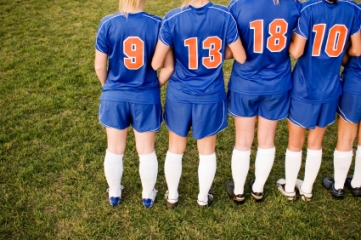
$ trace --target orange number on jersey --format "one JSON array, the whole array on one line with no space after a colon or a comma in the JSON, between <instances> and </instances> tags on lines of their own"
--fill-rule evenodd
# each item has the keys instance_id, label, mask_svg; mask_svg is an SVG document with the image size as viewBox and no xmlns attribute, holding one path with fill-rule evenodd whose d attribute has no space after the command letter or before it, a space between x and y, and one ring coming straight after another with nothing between
<instances>
[{"instance_id":1,"label":"orange number on jersey","mask_svg":"<svg viewBox=\"0 0 361 240\"><path fill-rule=\"evenodd\" d=\"M263 53L263 20L256 20L251 22L250 23L250 29L254 30L254 44L253 49L254 53Z\"/></svg>"},{"instance_id":2,"label":"orange number on jersey","mask_svg":"<svg viewBox=\"0 0 361 240\"><path fill-rule=\"evenodd\" d=\"M286 46L287 41L287 37L284 35L287 33L288 27L288 23L283 19L276 19L270 23L269 28L269 32L270 36L267 40L267 48L272 52L279 52L283 50Z\"/></svg>"},{"instance_id":3,"label":"orange number on jersey","mask_svg":"<svg viewBox=\"0 0 361 240\"><path fill-rule=\"evenodd\" d=\"M336 24L330 29L325 51L328 55L330 57L338 57L343 51L346 41L348 29L344 25L340 25Z\"/></svg>"},{"instance_id":4,"label":"orange number on jersey","mask_svg":"<svg viewBox=\"0 0 361 240\"><path fill-rule=\"evenodd\" d=\"M130 70L136 70L143 66L144 64L144 42L138 37L128 37L123 43L123 49L124 53L127 57L124 58L124 65Z\"/></svg>"},{"instance_id":5,"label":"orange number on jersey","mask_svg":"<svg viewBox=\"0 0 361 240\"><path fill-rule=\"evenodd\" d=\"M269 33L270 35L267 40L267 49L272 52L279 52L283 50L286 46L287 42L287 38L285 35L288 30L288 23L283 19L274 19L269 25ZM254 44L253 49L254 53L263 53L264 36L263 33L264 26L263 25L263 20L256 20L251 22L250 23L250 29L254 30Z\"/></svg>"},{"instance_id":6,"label":"orange number on jersey","mask_svg":"<svg viewBox=\"0 0 361 240\"><path fill-rule=\"evenodd\" d=\"M327 38L327 40L325 50L326 54L330 57L338 57L343 51L347 38L348 29L345 25L341 25L337 24L330 28ZM315 32L315 35L313 47L312 56L320 56L321 52L321 49L325 33L326 25L324 24L318 24L313 26L313 32Z\"/></svg>"},{"instance_id":7,"label":"orange number on jersey","mask_svg":"<svg viewBox=\"0 0 361 240\"><path fill-rule=\"evenodd\" d=\"M315 32L314 44L313 45L312 56L320 56L322 43L323 43L324 36L326 25L324 24L318 24L313 26L313 32Z\"/></svg>"},{"instance_id":8,"label":"orange number on jersey","mask_svg":"<svg viewBox=\"0 0 361 240\"><path fill-rule=\"evenodd\" d=\"M198 69L198 53L197 48L198 42L196 37L192 37L185 40L184 41L184 45L188 47L188 68L194 70Z\"/></svg>"},{"instance_id":9,"label":"orange number on jersey","mask_svg":"<svg viewBox=\"0 0 361 240\"><path fill-rule=\"evenodd\" d=\"M211 36L213 37L209 37L203 41L203 49L209 49L209 57L205 57L202 59L202 63L205 67L209 69L216 68L222 63L222 53L220 53L220 51L222 47L222 41L219 37L215 36Z\"/></svg>"},{"instance_id":10,"label":"orange number on jersey","mask_svg":"<svg viewBox=\"0 0 361 240\"><path fill-rule=\"evenodd\" d=\"M203 49L208 49L209 51L209 57L204 57L202 58L202 62L203 66L209 69L216 68L222 63L222 58L223 60L222 54L220 51L222 48L222 40L216 36L212 36L207 38L203 41ZM198 41L197 37L193 37L185 40L184 41L184 45L189 48L188 49L188 68L192 70L194 70L198 69L198 51L197 47L198 45Z\"/></svg>"}]
</instances>

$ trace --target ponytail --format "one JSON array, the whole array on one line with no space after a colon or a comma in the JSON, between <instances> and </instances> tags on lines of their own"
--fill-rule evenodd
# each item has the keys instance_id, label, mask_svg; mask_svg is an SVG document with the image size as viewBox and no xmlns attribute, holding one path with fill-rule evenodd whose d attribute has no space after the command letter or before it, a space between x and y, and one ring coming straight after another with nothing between
<instances>
[{"instance_id":1,"label":"ponytail","mask_svg":"<svg viewBox=\"0 0 361 240\"><path fill-rule=\"evenodd\" d=\"M331 0L333 4L337 4L338 2L338 0Z\"/></svg>"},{"instance_id":2,"label":"ponytail","mask_svg":"<svg viewBox=\"0 0 361 240\"><path fill-rule=\"evenodd\" d=\"M119 3L119 11L126 16L127 16L130 9L136 9L140 4L140 3L145 0L120 0Z\"/></svg>"}]
</instances>

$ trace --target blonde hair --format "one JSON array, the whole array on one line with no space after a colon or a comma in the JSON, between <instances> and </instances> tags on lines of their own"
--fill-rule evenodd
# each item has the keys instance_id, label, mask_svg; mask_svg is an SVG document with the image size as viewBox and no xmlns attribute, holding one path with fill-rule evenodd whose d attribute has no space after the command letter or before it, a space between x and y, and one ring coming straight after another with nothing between
<instances>
[{"instance_id":1,"label":"blonde hair","mask_svg":"<svg viewBox=\"0 0 361 240\"><path fill-rule=\"evenodd\" d=\"M182 8L186 7L190 4L191 0L184 0L184 1L181 7Z\"/></svg>"},{"instance_id":2,"label":"blonde hair","mask_svg":"<svg viewBox=\"0 0 361 240\"><path fill-rule=\"evenodd\" d=\"M141 3L145 1L146 0L120 0L119 3L119 11L126 16L127 16L130 9L136 9L140 4Z\"/></svg>"},{"instance_id":3,"label":"blonde hair","mask_svg":"<svg viewBox=\"0 0 361 240\"><path fill-rule=\"evenodd\" d=\"M279 0L273 0L274 4L277 5L279 4Z\"/></svg>"}]
</instances>

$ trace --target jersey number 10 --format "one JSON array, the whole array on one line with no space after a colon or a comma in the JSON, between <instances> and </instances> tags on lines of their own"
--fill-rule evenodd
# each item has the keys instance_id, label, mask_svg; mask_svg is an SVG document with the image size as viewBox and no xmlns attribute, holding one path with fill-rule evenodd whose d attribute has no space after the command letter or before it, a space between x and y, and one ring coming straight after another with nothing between
<instances>
[{"instance_id":1,"label":"jersey number 10","mask_svg":"<svg viewBox=\"0 0 361 240\"><path fill-rule=\"evenodd\" d=\"M344 46L346 42L348 29L345 25L341 25L337 24L330 28L327 36L327 40L325 50L326 54L330 57L338 57L343 51ZM325 34L326 24L317 24L313 26L313 32L315 32L315 34L312 52L312 56L320 56L321 52L321 49Z\"/></svg>"},{"instance_id":2,"label":"jersey number 10","mask_svg":"<svg viewBox=\"0 0 361 240\"><path fill-rule=\"evenodd\" d=\"M222 41L219 37L215 36L210 36L212 37L207 37L203 42L202 48L206 50L209 49L209 57L203 57L202 60L202 65L207 68L210 69L217 68L222 62L222 54L220 51L222 48ZM197 37L194 37L184 40L184 44L188 49L188 68L192 70L197 70L198 68L198 39Z\"/></svg>"}]
</instances>

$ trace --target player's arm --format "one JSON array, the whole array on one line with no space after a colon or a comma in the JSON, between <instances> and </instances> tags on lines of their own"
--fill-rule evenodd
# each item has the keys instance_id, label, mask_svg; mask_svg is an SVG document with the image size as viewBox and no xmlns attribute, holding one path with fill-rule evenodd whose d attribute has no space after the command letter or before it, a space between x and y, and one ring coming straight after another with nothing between
<instances>
[{"instance_id":1,"label":"player's arm","mask_svg":"<svg viewBox=\"0 0 361 240\"><path fill-rule=\"evenodd\" d=\"M361 33L360 31L355 34L351 35L350 40L351 38L351 45L348 51L348 53L350 56L354 56L357 57L361 56Z\"/></svg>"},{"instance_id":2,"label":"player's arm","mask_svg":"<svg viewBox=\"0 0 361 240\"><path fill-rule=\"evenodd\" d=\"M159 82L159 86L161 87L168 81L174 70L174 62L173 51L170 49L166 55L164 62L163 67L160 72L158 78Z\"/></svg>"},{"instance_id":3,"label":"player's arm","mask_svg":"<svg viewBox=\"0 0 361 240\"><path fill-rule=\"evenodd\" d=\"M226 60L231 59L233 58L233 54L229 46L227 44L225 54L225 58Z\"/></svg>"},{"instance_id":4,"label":"player's arm","mask_svg":"<svg viewBox=\"0 0 361 240\"><path fill-rule=\"evenodd\" d=\"M239 37L236 41L228 45L233 55L233 58L238 62L242 64L246 61L246 53L241 41ZM227 51L226 53L226 58L227 56Z\"/></svg>"},{"instance_id":5,"label":"player's arm","mask_svg":"<svg viewBox=\"0 0 361 240\"><path fill-rule=\"evenodd\" d=\"M307 43L307 39L297 34L293 33L293 37L292 38L293 40L290 45L289 52L293 58L297 59L303 55L306 43Z\"/></svg>"},{"instance_id":6,"label":"player's arm","mask_svg":"<svg viewBox=\"0 0 361 240\"><path fill-rule=\"evenodd\" d=\"M164 61L168 52L170 48L170 47L166 45L162 42L159 39L156 46L156 48L152 61L151 65L154 70L158 70L158 69L162 68Z\"/></svg>"},{"instance_id":7,"label":"player's arm","mask_svg":"<svg viewBox=\"0 0 361 240\"><path fill-rule=\"evenodd\" d=\"M107 77L107 67L108 55L97 50L96 49L95 56L95 61L94 66L96 74L102 86L104 85Z\"/></svg>"}]
</instances>

